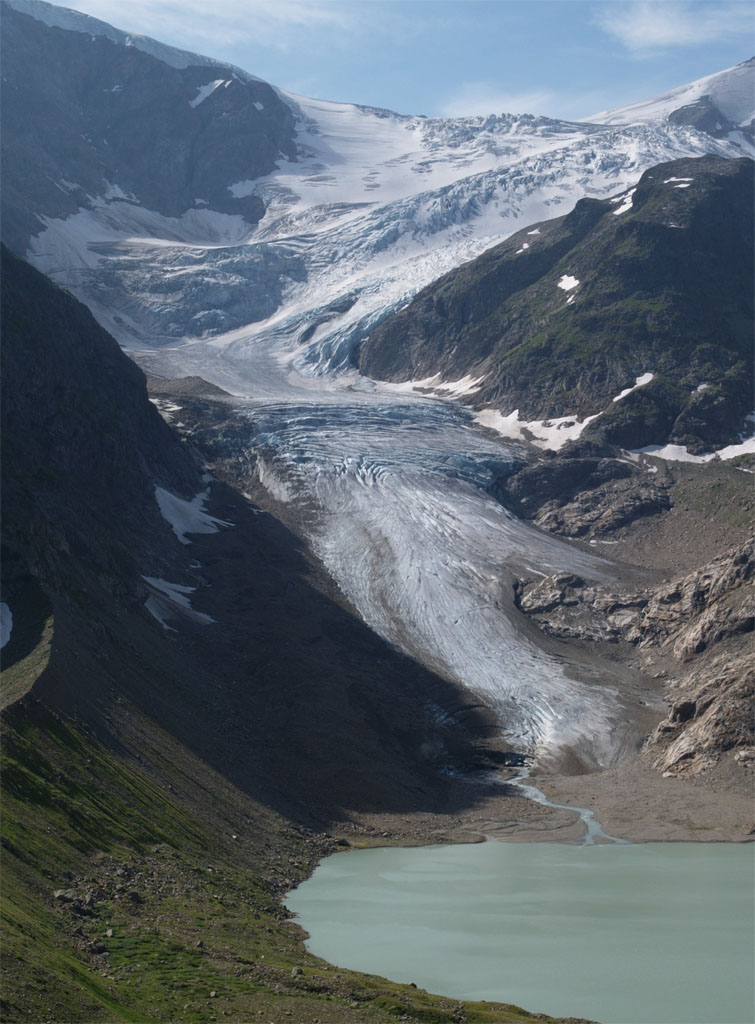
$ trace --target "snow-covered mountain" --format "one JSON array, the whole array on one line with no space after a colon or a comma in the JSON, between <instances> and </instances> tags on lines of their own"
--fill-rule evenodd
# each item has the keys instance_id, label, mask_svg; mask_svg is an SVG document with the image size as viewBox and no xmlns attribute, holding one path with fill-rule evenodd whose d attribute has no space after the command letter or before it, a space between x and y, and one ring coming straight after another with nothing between
<instances>
[{"instance_id":1,"label":"snow-covered mountain","mask_svg":"<svg viewBox=\"0 0 755 1024\"><path fill-rule=\"evenodd\" d=\"M295 96L227 66L120 33L102 23L34 0L3 0L4 231L12 246L83 301L143 366L167 377L197 374L236 395L249 396L233 413L237 441L225 451L300 522L313 549L360 617L388 641L451 682L472 691L495 714L515 748L555 754L565 746L585 764L610 763L635 741L639 692L627 695L609 664L600 668L567 666L524 629L511 604L506 573L572 572L593 580L611 573L603 561L535 531L508 513L491 495L491 485L524 458L521 445L482 434L468 411L358 378L355 349L374 326L429 282L526 226L570 211L582 197L614 197L633 188L646 168L681 157L752 155L753 149L739 129L715 138L703 126L676 122L665 108L658 119L575 123L528 115L434 120Z\"/></svg>"},{"instance_id":2,"label":"snow-covered mountain","mask_svg":"<svg viewBox=\"0 0 755 1024\"><path fill-rule=\"evenodd\" d=\"M752 144L755 127L755 92L753 88L753 71L755 67L755 57L735 67L703 78L654 98L594 115L589 120L612 125L646 123L662 120L677 124L688 124L701 129L716 137L737 141Z\"/></svg>"},{"instance_id":3,"label":"snow-covered mountain","mask_svg":"<svg viewBox=\"0 0 755 1024\"><path fill-rule=\"evenodd\" d=\"M97 20L34 0L8 0L28 56L33 47L47 47L45 61L20 60L5 3L5 108L35 110L34 135L44 160L45 189L28 187L30 134L6 115L6 197L15 204L10 226L32 262L87 303L105 326L129 348L190 345L194 356L220 356L242 376L250 349L272 348L306 375L352 367L355 346L376 323L432 280L529 223L569 211L582 196L606 197L632 186L647 167L682 156L752 154L754 147L741 129L751 62L646 104L601 116L600 122L572 123L526 114L437 120L301 97L270 87L237 69L123 33ZM723 134L674 120L675 111L710 93L731 129ZM141 158L166 131L179 161ZM84 139L61 146L59 108ZM63 46L66 58L50 83L50 58ZM107 46L94 78L92 54ZM82 67L88 67L87 90L81 90ZM168 176L171 189L157 187Z\"/></svg>"}]
</instances>

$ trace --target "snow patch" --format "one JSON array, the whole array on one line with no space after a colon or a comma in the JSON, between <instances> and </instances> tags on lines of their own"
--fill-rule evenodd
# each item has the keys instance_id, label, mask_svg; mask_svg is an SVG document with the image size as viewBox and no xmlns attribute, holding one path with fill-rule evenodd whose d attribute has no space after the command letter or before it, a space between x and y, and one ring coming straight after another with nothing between
<instances>
[{"instance_id":1,"label":"snow patch","mask_svg":"<svg viewBox=\"0 0 755 1024\"><path fill-rule=\"evenodd\" d=\"M485 409L475 414L474 421L497 432L507 438L528 441L541 449L558 450L569 441L578 439L587 425L598 417L600 412L580 420L575 416L567 416L536 421L520 421L517 409L506 415L494 409ZM616 402L637 388L649 383L653 378L653 373L646 373L636 378L635 385L626 389L612 400Z\"/></svg>"},{"instance_id":2,"label":"snow patch","mask_svg":"<svg viewBox=\"0 0 755 1024\"><path fill-rule=\"evenodd\" d=\"M538 235L541 233L539 227L534 229L527 232L528 235Z\"/></svg>"},{"instance_id":3,"label":"snow patch","mask_svg":"<svg viewBox=\"0 0 755 1024\"><path fill-rule=\"evenodd\" d=\"M733 459L741 455L750 454L755 454L755 435L737 444L727 446L714 452L706 453L702 455L694 455L688 452L686 446L682 446L669 444L665 445L650 445L640 449L633 450L633 454L649 454L668 461L674 461L696 463L705 463L719 459L725 461Z\"/></svg>"},{"instance_id":4,"label":"snow patch","mask_svg":"<svg viewBox=\"0 0 755 1024\"><path fill-rule=\"evenodd\" d=\"M612 200L613 204L621 201L622 205L613 211L614 215L620 215L631 209L633 204L633 196L636 190L633 187L630 191L616 199Z\"/></svg>"},{"instance_id":5,"label":"snow patch","mask_svg":"<svg viewBox=\"0 0 755 1024\"><path fill-rule=\"evenodd\" d=\"M634 385L622 391L616 396L612 400L614 403L620 400L638 388L650 383L654 377L654 373L646 373L636 377Z\"/></svg>"},{"instance_id":6,"label":"snow patch","mask_svg":"<svg viewBox=\"0 0 755 1024\"><path fill-rule=\"evenodd\" d=\"M143 576L143 578L153 592L145 603L145 607L162 626L167 629L173 629L165 620L169 618L175 618L176 614L202 624L209 624L215 621L211 616L193 609L188 595L195 591L196 587L172 583L160 578Z\"/></svg>"},{"instance_id":7,"label":"snow patch","mask_svg":"<svg viewBox=\"0 0 755 1024\"><path fill-rule=\"evenodd\" d=\"M234 525L228 522L220 520L204 511L204 505L209 494L209 488L189 500L183 499L156 485L155 490L155 497L163 517L171 526L179 542L186 545L192 542L186 537L187 533L209 534L219 532L220 527Z\"/></svg>"},{"instance_id":8,"label":"snow patch","mask_svg":"<svg viewBox=\"0 0 755 1024\"><path fill-rule=\"evenodd\" d=\"M403 382L376 382L381 389L397 393L417 393L430 392L441 397L460 397L471 394L482 386L485 377L473 378L471 373L456 381L444 381L439 373L426 379Z\"/></svg>"},{"instance_id":9,"label":"snow patch","mask_svg":"<svg viewBox=\"0 0 755 1024\"><path fill-rule=\"evenodd\" d=\"M569 291L577 287L581 282L575 277L568 275L563 275L556 286L565 291Z\"/></svg>"},{"instance_id":10,"label":"snow patch","mask_svg":"<svg viewBox=\"0 0 755 1024\"><path fill-rule=\"evenodd\" d=\"M13 616L10 608L8 604L4 602L0 604L0 650L9 642L11 635L13 623Z\"/></svg>"},{"instance_id":11,"label":"snow patch","mask_svg":"<svg viewBox=\"0 0 755 1024\"><path fill-rule=\"evenodd\" d=\"M254 101L253 106L259 111L265 110L264 109L264 104L259 101Z\"/></svg>"},{"instance_id":12,"label":"snow patch","mask_svg":"<svg viewBox=\"0 0 755 1024\"><path fill-rule=\"evenodd\" d=\"M694 178L689 178L673 177L673 176L668 179L664 180L663 184L678 182L690 182L694 181Z\"/></svg>"},{"instance_id":13,"label":"snow patch","mask_svg":"<svg viewBox=\"0 0 755 1024\"><path fill-rule=\"evenodd\" d=\"M519 421L517 409L505 416L496 410L486 409L476 414L473 419L482 425L490 428L507 438L528 441L541 449L558 450L569 441L577 439L589 422L597 418L598 414L587 417L582 421L572 416L536 421Z\"/></svg>"},{"instance_id":14,"label":"snow patch","mask_svg":"<svg viewBox=\"0 0 755 1024\"><path fill-rule=\"evenodd\" d=\"M205 100L219 87L222 85L227 85L228 81L223 79L219 79L199 87L196 97L193 100L189 101L189 105L194 108L201 104Z\"/></svg>"}]
</instances>

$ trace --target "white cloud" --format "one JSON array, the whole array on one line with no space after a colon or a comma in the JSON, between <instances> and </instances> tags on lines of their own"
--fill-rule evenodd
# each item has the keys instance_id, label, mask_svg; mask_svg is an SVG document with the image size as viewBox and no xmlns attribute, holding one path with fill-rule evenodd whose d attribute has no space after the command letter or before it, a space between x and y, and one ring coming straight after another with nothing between
<instances>
[{"instance_id":1,"label":"white cloud","mask_svg":"<svg viewBox=\"0 0 755 1024\"><path fill-rule=\"evenodd\" d=\"M290 44L289 31L294 30L314 30L324 28L350 32L359 30L358 12L353 4L312 0L218 0L210 5L204 0L74 0L76 9L125 30L152 36L165 41L181 40L179 44L204 52L216 45L232 45L242 41L245 36L265 45L286 49Z\"/></svg>"},{"instance_id":2,"label":"white cloud","mask_svg":"<svg viewBox=\"0 0 755 1024\"><path fill-rule=\"evenodd\" d=\"M747 33L751 38L753 29L753 10L750 3L732 2L675 2L671 0L637 0L637 2L620 2L601 5L595 15L596 23L607 33L619 41L628 50L636 56L649 55L672 48L703 44Z\"/></svg>"},{"instance_id":3,"label":"white cloud","mask_svg":"<svg viewBox=\"0 0 755 1024\"><path fill-rule=\"evenodd\" d=\"M542 114L554 101L554 95L546 90L536 90L518 93L503 91L493 83L480 81L463 83L454 95L443 101L440 112L442 116L453 117L508 113Z\"/></svg>"}]
</instances>

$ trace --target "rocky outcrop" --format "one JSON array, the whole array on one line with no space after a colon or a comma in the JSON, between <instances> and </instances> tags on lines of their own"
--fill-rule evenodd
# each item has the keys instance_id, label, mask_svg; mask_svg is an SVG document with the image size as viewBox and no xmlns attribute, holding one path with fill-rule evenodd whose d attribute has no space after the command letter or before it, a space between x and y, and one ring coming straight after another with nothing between
<instances>
[{"instance_id":1,"label":"rocky outcrop","mask_svg":"<svg viewBox=\"0 0 755 1024\"><path fill-rule=\"evenodd\" d=\"M517 593L518 607L536 621L542 630L560 639L611 643L626 642L642 652L645 666L665 658L672 671L666 694L671 710L648 740L648 747L656 756L656 767L665 772L695 774L723 752L734 749L741 751L740 764L751 763L747 751L755 742L753 698L755 694L755 656L750 639L755 623L755 542L749 541L700 569L664 585L635 592L615 592L571 574L552 575L532 584L520 584Z\"/></svg>"},{"instance_id":2,"label":"rocky outcrop","mask_svg":"<svg viewBox=\"0 0 755 1024\"><path fill-rule=\"evenodd\" d=\"M564 536L586 538L606 536L638 519L667 511L671 503L665 479L648 481L646 472L621 455L616 447L585 438L566 446L560 454L547 452L538 460L527 465L511 475L496 479L491 486L491 493L504 505L521 517L528 518L541 528Z\"/></svg>"},{"instance_id":3,"label":"rocky outcrop","mask_svg":"<svg viewBox=\"0 0 755 1024\"><path fill-rule=\"evenodd\" d=\"M750 756L755 739L753 716L755 708L755 666L751 649L734 655L727 651L708 659L669 687L667 698L672 704L670 713L658 726L648 741L647 747L656 755L655 768L673 774L696 774L713 763L720 754L733 749L737 751L736 761L744 767L755 767L755 762Z\"/></svg>"},{"instance_id":4,"label":"rocky outcrop","mask_svg":"<svg viewBox=\"0 0 755 1024\"><path fill-rule=\"evenodd\" d=\"M752 406L752 161L705 157L663 163L645 172L633 192L608 200L582 199L568 216L531 226L422 290L409 305L380 323L361 346L359 367L365 375L392 380L424 379L438 373L447 380L482 378L474 404L519 414L526 421L599 414L584 433L598 440L629 448L669 442L687 445L696 453L736 442ZM611 400L647 372L655 378L617 403Z\"/></svg>"}]
</instances>

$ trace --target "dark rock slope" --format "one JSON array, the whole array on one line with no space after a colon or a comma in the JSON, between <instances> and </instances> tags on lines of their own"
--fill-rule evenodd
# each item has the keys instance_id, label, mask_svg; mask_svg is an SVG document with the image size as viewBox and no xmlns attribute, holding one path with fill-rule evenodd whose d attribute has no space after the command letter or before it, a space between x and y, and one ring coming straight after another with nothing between
<instances>
[{"instance_id":1,"label":"dark rock slope","mask_svg":"<svg viewBox=\"0 0 755 1024\"><path fill-rule=\"evenodd\" d=\"M753 161L704 157L661 164L645 173L631 196L603 201L583 199L568 216L532 226L424 289L406 308L383 322L362 345L359 367L369 377L396 380L421 379L439 373L448 381L468 375L485 378L474 403L510 411L518 408L524 420L575 414L581 417L609 410L587 427L588 435L628 448L672 441L698 451L735 441L752 406L753 258ZM652 381L614 405L610 400L646 372L656 375Z\"/></svg>"},{"instance_id":2,"label":"dark rock slope","mask_svg":"<svg viewBox=\"0 0 755 1024\"><path fill-rule=\"evenodd\" d=\"M292 112L269 85L231 67L217 64L177 68L133 45L82 30L74 31L48 25L2 2L3 236L15 250L24 251L29 238L44 228L43 217L58 218L90 207L95 197L119 197L172 218L205 205L220 213L241 214L251 226L264 214L263 203L256 197L235 198L228 187L271 172L280 156L296 157ZM198 103L203 86L210 93ZM60 167L67 168L65 181L60 178Z\"/></svg>"},{"instance_id":3,"label":"dark rock slope","mask_svg":"<svg viewBox=\"0 0 755 1024\"><path fill-rule=\"evenodd\" d=\"M79 593L94 586L111 597L135 599L144 590L139 577L147 560L158 569L173 541L169 525L161 516L154 495L155 484L188 495L200 490L200 470L147 399L145 377L83 305L2 246L2 309L3 343L1 349L3 460L3 542L6 551L23 560L31 573L60 595Z\"/></svg>"}]
</instances>

